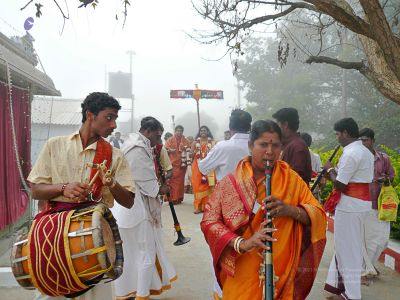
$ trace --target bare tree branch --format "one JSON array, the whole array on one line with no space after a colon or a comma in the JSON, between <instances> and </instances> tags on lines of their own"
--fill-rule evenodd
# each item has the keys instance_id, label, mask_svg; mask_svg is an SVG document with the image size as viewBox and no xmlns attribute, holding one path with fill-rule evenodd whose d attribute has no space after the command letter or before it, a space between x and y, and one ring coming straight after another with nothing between
<instances>
[{"instance_id":1,"label":"bare tree branch","mask_svg":"<svg viewBox=\"0 0 400 300\"><path fill-rule=\"evenodd\" d=\"M325 56L310 56L305 62L309 64L316 63L324 63L334 65L344 69L353 69L361 72L361 71L365 72L366 66L363 62L349 62L343 61L329 57Z\"/></svg>"}]
</instances>

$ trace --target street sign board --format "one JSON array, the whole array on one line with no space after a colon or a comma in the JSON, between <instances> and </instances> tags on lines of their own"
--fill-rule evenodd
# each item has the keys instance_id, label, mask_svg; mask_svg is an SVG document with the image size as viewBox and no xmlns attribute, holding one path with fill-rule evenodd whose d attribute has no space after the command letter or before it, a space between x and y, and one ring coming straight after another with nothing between
<instances>
[{"instance_id":1,"label":"street sign board","mask_svg":"<svg viewBox=\"0 0 400 300\"><path fill-rule=\"evenodd\" d=\"M199 89L197 90L170 90L170 98L177 99L186 99L190 98L199 99L223 99L223 91L219 90L203 90Z\"/></svg>"},{"instance_id":2,"label":"street sign board","mask_svg":"<svg viewBox=\"0 0 400 300\"><path fill-rule=\"evenodd\" d=\"M170 90L170 98L183 99L189 98L193 98L193 90Z\"/></svg>"},{"instance_id":3,"label":"street sign board","mask_svg":"<svg viewBox=\"0 0 400 300\"><path fill-rule=\"evenodd\" d=\"M201 97L199 98L206 99L223 99L223 91L219 90L201 90Z\"/></svg>"}]
</instances>

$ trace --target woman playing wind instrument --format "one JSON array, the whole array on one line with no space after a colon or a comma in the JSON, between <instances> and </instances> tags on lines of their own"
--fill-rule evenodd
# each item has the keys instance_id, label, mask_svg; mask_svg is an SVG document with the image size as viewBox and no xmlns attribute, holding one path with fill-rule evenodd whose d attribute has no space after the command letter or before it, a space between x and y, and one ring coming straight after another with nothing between
<instances>
[{"instance_id":1,"label":"woman playing wind instrument","mask_svg":"<svg viewBox=\"0 0 400 300\"><path fill-rule=\"evenodd\" d=\"M311 289L325 245L325 232L326 224L325 213L303 180L285 162L278 160L281 150L281 130L274 121L256 121L251 128L249 147L251 155L240 161L234 173L227 176L218 183L206 206L201 227L212 253L215 273L222 287L224 300L262 299L264 283L260 281L264 274L258 272L263 269L262 252L267 248L264 243L267 239L272 241L273 265L275 276L275 299L305 299ZM265 166L267 162L272 167L271 188L271 196L266 197L265 180ZM273 219L273 228L265 228L264 213L264 202L269 213L269 217Z\"/></svg>"},{"instance_id":2,"label":"woman playing wind instrument","mask_svg":"<svg viewBox=\"0 0 400 300\"><path fill-rule=\"evenodd\" d=\"M191 147L191 151L193 156L192 169L192 184L194 196L194 213L197 214L203 212L209 196L212 192L215 185L215 175L213 170L210 174L202 174L199 169L198 164L199 160L204 159L215 144L212 134L207 126L201 126L195 140L193 142Z\"/></svg>"}]
</instances>

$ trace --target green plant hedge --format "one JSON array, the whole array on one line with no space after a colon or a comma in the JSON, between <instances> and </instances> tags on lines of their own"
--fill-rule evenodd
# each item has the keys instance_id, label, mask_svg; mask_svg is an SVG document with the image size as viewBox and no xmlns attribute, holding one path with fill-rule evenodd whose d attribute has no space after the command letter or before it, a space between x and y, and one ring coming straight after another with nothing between
<instances>
[{"instance_id":1,"label":"green plant hedge","mask_svg":"<svg viewBox=\"0 0 400 300\"><path fill-rule=\"evenodd\" d=\"M384 145L379 145L378 150L385 152L389 156L395 171L396 175L392 184L394 187L400 199L400 154ZM391 222L391 237L400 240L400 210L399 208L396 222ZM333 152L333 149L325 152L322 148L313 150L313 151L319 154L321 158L323 165L325 161L327 161ZM320 199L321 203L324 203L332 189L332 184L329 180L321 193L321 197ZM335 166L338 159L342 153L342 149L340 149L333 161Z\"/></svg>"}]
</instances>

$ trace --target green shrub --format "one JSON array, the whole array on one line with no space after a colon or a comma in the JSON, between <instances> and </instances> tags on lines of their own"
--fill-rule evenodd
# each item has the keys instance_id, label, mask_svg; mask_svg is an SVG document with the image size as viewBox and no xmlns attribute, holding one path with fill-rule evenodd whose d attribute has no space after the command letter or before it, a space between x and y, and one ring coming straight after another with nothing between
<instances>
[{"instance_id":1,"label":"green shrub","mask_svg":"<svg viewBox=\"0 0 400 300\"><path fill-rule=\"evenodd\" d=\"M389 156L396 174L392 184L396 191L400 199L400 154L394 150L384 145L379 145L378 148ZM391 222L391 237L400 240L400 210L399 208L396 222ZM321 193L320 201L323 205L333 188L332 182L328 181ZM325 151L321 149L315 149L314 153L315 152L319 154L323 165L329 158L333 152L333 150ZM333 160L335 166L337 163L338 159L342 153L342 149L340 149Z\"/></svg>"}]
</instances>

